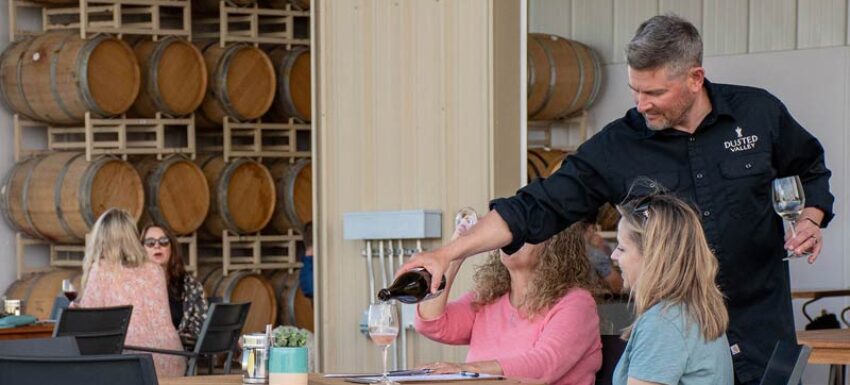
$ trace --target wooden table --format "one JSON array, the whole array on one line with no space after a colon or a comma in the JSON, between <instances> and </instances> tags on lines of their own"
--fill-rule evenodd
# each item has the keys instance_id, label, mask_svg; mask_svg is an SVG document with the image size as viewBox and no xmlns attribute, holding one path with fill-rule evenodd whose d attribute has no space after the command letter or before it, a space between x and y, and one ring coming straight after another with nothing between
<instances>
[{"instance_id":1,"label":"wooden table","mask_svg":"<svg viewBox=\"0 0 850 385\"><path fill-rule=\"evenodd\" d=\"M845 366L850 364L850 330L844 329L829 329L827 330L797 331L797 335L798 343L810 346L812 350L809 358L808 363L813 364L823 364L830 365L830 383L835 384L844 384L844 378Z\"/></svg>"},{"instance_id":2,"label":"wooden table","mask_svg":"<svg viewBox=\"0 0 850 385\"><path fill-rule=\"evenodd\" d=\"M24 339L39 338L44 338L51 337L53 332L54 327L54 323L44 323L10 328L4 328L0 329L0 340Z\"/></svg>"},{"instance_id":3,"label":"wooden table","mask_svg":"<svg viewBox=\"0 0 850 385\"><path fill-rule=\"evenodd\" d=\"M159 385L242 385L242 378L241 374L232 374L230 375L196 376L192 377L159 378ZM506 379L504 380L480 380L468 381L442 382L439 384L470 385L517 385L522 382L512 379ZM324 378L322 374L312 372L309 376L309 385L353 385L339 378Z\"/></svg>"}]
</instances>

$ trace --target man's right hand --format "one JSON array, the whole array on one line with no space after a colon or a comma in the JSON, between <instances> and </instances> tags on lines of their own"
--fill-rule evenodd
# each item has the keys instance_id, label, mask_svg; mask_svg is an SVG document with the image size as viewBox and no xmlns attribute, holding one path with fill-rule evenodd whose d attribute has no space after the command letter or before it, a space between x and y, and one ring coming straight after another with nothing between
<instances>
[{"instance_id":1,"label":"man's right hand","mask_svg":"<svg viewBox=\"0 0 850 385\"><path fill-rule=\"evenodd\" d=\"M443 276L446 272L450 263L453 258L447 255L444 247L431 251L425 251L416 254L399 268L396 273L396 278L401 274L411 269L421 267L425 268L431 275L431 292L436 293L439 289Z\"/></svg>"}]
</instances>

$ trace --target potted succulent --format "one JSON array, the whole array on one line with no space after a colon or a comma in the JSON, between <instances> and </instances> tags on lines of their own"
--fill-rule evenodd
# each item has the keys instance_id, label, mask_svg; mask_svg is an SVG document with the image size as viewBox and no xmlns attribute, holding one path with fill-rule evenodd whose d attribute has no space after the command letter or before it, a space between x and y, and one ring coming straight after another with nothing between
<instances>
[{"instance_id":1,"label":"potted succulent","mask_svg":"<svg viewBox=\"0 0 850 385\"><path fill-rule=\"evenodd\" d=\"M272 331L272 347L269 359L269 385L308 385L308 343L312 334L307 330L291 326L279 326Z\"/></svg>"}]
</instances>

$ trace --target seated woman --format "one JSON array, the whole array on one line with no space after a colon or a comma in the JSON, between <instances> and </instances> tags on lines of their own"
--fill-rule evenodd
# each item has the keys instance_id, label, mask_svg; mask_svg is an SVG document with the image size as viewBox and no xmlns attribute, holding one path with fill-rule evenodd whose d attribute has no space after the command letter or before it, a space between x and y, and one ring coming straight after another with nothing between
<instances>
[{"instance_id":1,"label":"seated woman","mask_svg":"<svg viewBox=\"0 0 850 385\"><path fill-rule=\"evenodd\" d=\"M722 294L715 283L718 264L706 241L699 217L689 205L672 196L651 195L631 202L618 208L622 215L617 232L618 245L611 257L619 263L623 273L625 287L631 290L635 306L636 320L622 335L629 342L614 372L613 385L679 384L733 385L732 361L726 336L728 317Z\"/></svg>"},{"instance_id":2,"label":"seated woman","mask_svg":"<svg viewBox=\"0 0 850 385\"><path fill-rule=\"evenodd\" d=\"M176 242L176 238L170 231L155 225L148 225L141 232L141 240L149 260L163 267L167 285L168 299L172 323L177 330L184 346L192 346L196 342L207 313L208 307L203 286L190 274L186 272L180 248Z\"/></svg>"},{"instance_id":3,"label":"seated woman","mask_svg":"<svg viewBox=\"0 0 850 385\"><path fill-rule=\"evenodd\" d=\"M493 252L485 264L476 268L474 289L457 300L447 304L447 298L462 261L453 262L448 269L446 287L439 297L419 304L415 325L418 332L435 341L455 345L470 345L465 363L436 363L423 366L439 372L471 371L531 379L552 385L592 385L602 360L598 315L594 295L600 291L599 280L585 255L584 229L573 227L540 244L526 244L515 254L509 255L499 251Z\"/></svg>"},{"instance_id":4,"label":"seated woman","mask_svg":"<svg viewBox=\"0 0 850 385\"><path fill-rule=\"evenodd\" d=\"M126 305L133 305L133 310L125 341L126 345L131 345L173 350L183 350L176 330L172 325L168 311L168 297L166 291L165 274L160 266L150 261L137 239L135 221L126 211L118 209L108 209L97 221L93 227L83 262L82 295L79 303L79 307L106 307ZM186 362L184 357L158 354L152 354L157 373L159 377L180 376L185 372Z\"/></svg>"}]
</instances>

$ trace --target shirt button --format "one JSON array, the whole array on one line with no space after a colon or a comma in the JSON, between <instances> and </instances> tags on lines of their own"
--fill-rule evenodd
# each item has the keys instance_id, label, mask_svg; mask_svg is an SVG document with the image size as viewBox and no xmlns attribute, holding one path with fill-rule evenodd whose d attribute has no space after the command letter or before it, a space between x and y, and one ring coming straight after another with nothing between
<instances>
[{"instance_id":1,"label":"shirt button","mask_svg":"<svg viewBox=\"0 0 850 385\"><path fill-rule=\"evenodd\" d=\"M703 178L703 174L701 173L697 173L696 176L697 179L701 179Z\"/></svg>"},{"instance_id":2,"label":"shirt button","mask_svg":"<svg viewBox=\"0 0 850 385\"><path fill-rule=\"evenodd\" d=\"M692 142L696 141L695 140L695 138L693 137L689 137L689 141Z\"/></svg>"},{"instance_id":3,"label":"shirt button","mask_svg":"<svg viewBox=\"0 0 850 385\"><path fill-rule=\"evenodd\" d=\"M710 216L711 213L709 213L711 212L707 210L703 212L703 216L707 217Z\"/></svg>"},{"instance_id":4,"label":"shirt button","mask_svg":"<svg viewBox=\"0 0 850 385\"><path fill-rule=\"evenodd\" d=\"M745 166L746 169L748 169L752 168L752 164L751 163L747 163Z\"/></svg>"}]
</instances>

